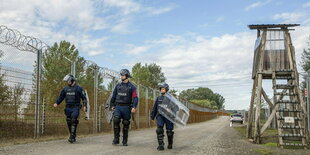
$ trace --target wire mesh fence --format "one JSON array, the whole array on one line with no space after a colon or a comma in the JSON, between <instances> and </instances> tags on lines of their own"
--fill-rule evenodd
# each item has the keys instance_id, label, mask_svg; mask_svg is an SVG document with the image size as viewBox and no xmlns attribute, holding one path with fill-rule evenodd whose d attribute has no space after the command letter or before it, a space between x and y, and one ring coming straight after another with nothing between
<instances>
[{"instance_id":1,"label":"wire mesh fence","mask_svg":"<svg viewBox=\"0 0 310 155\"><path fill-rule=\"evenodd\" d=\"M98 66L95 62L89 61L82 58L77 55L63 55L64 51L56 50L48 47L41 41L35 38L23 35L16 30L12 30L4 26L0 26L0 123L0 144L9 140L28 138L37 138L47 136L68 135L66 120L64 113L65 103L60 104L56 109L53 105L60 92L66 84L61 81L66 74L70 73L76 76L78 85L82 86L88 95L90 106L90 116L89 120L84 119L85 115L81 110L78 134L91 134L111 131L111 126L105 117L105 104L119 78L119 72L107 68ZM150 116L155 100L160 93L157 88L149 88L135 83L139 99L139 105L135 117L135 123L131 123L131 129L153 127L156 125L151 121ZM179 99L190 109L189 123L205 121L226 113L208 109L187 101ZM50 58L56 55L56 60ZM136 123L136 127L132 126Z\"/></svg>"},{"instance_id":2,"label":"wire mesh fence","mask_svg":"<svg viewBox=\"0 0 310 155\"><path fill-rule=\"evenodd\" d=\"M35 80L36 80L33 76L35 68L35 63L36 54L31 52L25 52L18 49L10 45L0 44L0 61L1 59L0 68L0 87L1 91L0 98L0 111L1 115L0 118L0 136L1 142L7 138L19 138L32 136L34 135L35 109L35 97L36 85L34 85Z\"/></svg>"}]
</instances>

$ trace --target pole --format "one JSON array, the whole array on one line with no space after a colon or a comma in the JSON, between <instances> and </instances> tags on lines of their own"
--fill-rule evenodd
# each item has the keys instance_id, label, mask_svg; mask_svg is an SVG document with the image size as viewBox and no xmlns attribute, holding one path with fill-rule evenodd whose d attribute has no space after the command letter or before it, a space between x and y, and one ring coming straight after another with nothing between
<instances>
[{"instance_id":1,"label":"pole","mask_svg":"<svg viewBox=\"0 0 310 155\"><path fill-rule=\"evenodd\" d=\"M137 111L137 116L138 120L137 127L139 130L140 126L140 110L139 109L141 108L138 108ZM137 92L138 97L140 97L140 85L138 85ZM140 103L139 99L138 102L139 103Z\"/></svg>"},{"instance_id":2,"label":"pole","mask_svg":"<svg viewBox=\"0 0 310 155\"><path fill-rule=\"evenodd\" d=\"M145 110L146 114L147 122L148 127L150 127L150 119L149 115L148 111L149 113L148 100L148 88L146 88L146 93L145 91L146 97L145 96L146 100L146 112Z\"/></svg>"},{"instance_id":3,"label":"pole","mask_svg":"<svg viewBox=\"0 0 310 155\"><path fill-rule=\"evenodd\" d=\"M99 106L98 110L99 108L98 113L98 117L99 115L98 120L98 132L101 132L101 107L102 107L100 103ZM100 98L100 93L98 89L98 98Z\"/></svg>"},{"instance_id":4,"label":"pole","mask_svg":"<svg viewBox=\"0 0 310 155\"><path fill-rule=\"evenodd\" d=\"M98 69L96 65L94 68L94 133L97 133L98 128L97 115L97 92L98 88L97 90L98 84Z\"/></svg>"},{"instance_id":5,"label":"pole","mask_svg":"<svg viewBox=\"0 0 310 155\"><path fill-rule=\"evenodd\" d=\"M40 79L41 75L40 77L41 71L41 58L42 50L37 50L37 58L36 75L36 94L35 111L35 125L34 130L35 128L34 134L34 138L38 138L40 133L39 128L40 128L39 125L39 113L40 97Z\"/></svg>"},{"instance_id":6,"label":"pole","mask_svg":"<svg viewBox=\"0 0 310 155\"><path fill-rule=\"evenodd\" d=\"M115 77L113 77L112 80L112 90L111 88L112 92L115 86L116 80L115 82Z\"/></svg>"},{"instance_id":7,"label":"pole","mask_svg":"<svg viewBox=\"0 0 310 155\"><path fill-rule=\"evenodd\" d=\"M71 60L65 56L62 56L71 63L71 76L72 74L75 78L76 72L76 60L74 61Z\"/></svg>"},{"instance_id":8,"label":"pole","mask_svg":"<svg viewBox=\"0 0 310 155\"><path fill-rule=\"evenodd\" d=\"M309 93L310 87L310 70L307 71L308 74L306 80L307 78L306 82L307 92L307 116L308 114L307 118L308 130L310 133L310 99L309 95L310 97L310 91Z\"/></svg>"},{"instance_id":9,"label":"pole","mask_svg":"<svg viewBox=\"0 0 310 155\"><path fill-rule=\"evenodd\" d=\"M75 78L76 76L76 62L74 61L72 61L72 66L71 71L72 69L72 74Z\"/></svg>"},{"instance_id":10,"label":"pole","mask_svg":"<svg viewBox=\"0 0 310 155\"><path fill-rule=\"evenodd\" d=\"M47 99L43 98L42 109L42 117L41 132L42 136L43 135L45 131L45 110L46 100Z\"/></svg>"}]
</instances>

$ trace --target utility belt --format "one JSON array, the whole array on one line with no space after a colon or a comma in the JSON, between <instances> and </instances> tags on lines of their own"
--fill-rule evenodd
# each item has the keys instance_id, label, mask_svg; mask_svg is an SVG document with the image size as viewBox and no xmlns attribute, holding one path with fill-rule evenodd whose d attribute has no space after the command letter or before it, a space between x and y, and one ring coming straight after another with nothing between
<instances>
[{"instance_id":1,"label":"utility belt","mask_svg":"<svg viewBox=\"0 0 310 155\"><path fill-rule=\"evenodd\" d=\"M116 103L117 106L132 106L134 104L128 103Z\"/></svg>"},{"instance_id":2,"label":"utility belt","mask_svg":"<svg viewBox=\"0 0 310 155\"><path fill-rule=\"evenodd\" d=\"M80 104L66 104L66 108L81 108L83 106Z\"/></svg>"}]
</instances>

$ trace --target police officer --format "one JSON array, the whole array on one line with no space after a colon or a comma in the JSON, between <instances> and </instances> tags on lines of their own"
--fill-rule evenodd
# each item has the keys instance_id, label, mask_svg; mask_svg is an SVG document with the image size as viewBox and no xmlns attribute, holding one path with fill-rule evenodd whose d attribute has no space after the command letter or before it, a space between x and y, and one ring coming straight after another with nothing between
<instances>
[{"instance_id":1,"label":"police officer","mask_svg":"<svg viewBox=\"0 0 310 155\"><path fill-rule=\"evenodd\" d=\"M161 93L161 96L158 96L153 107L151 115L151 119L154 120L155 120L156 118L157 126L156 132L159 146L158 146L157 150L162 151L160 150L164 150L164 125L166 125L166 132L168 139L168 149L172 149L173 139L174 131L173 133L174 125L174 124L162 115L158 113L158 105L162 103L163 100L165 95L169 90L169 85L165 83L162 83L158 85Z\"/></svg>"},{"instance_id":2,"label":"police officer","mask_svg":"<svg viewBox=\"0 0 310 155\"><path fill-rule=\"evenodd\" d=\"M73 75L66 75L63 80L67 82L67 86L61 91L60 95L56 101L54 105L55 109L65 98L66 106L65 110L66 119L70 135L69 139L67 140L71 143L72 143L76 141L76 134L77 126L79 122L78 118L80 113L81 103L80 105L81 98L82 100L85 113L87 110L87 100L82 88L76 84L76 80Z\"/></svg>"},{"instance_id":3,"label":"police officer","mask_svg":"<svg viewBox=\"0 0 310 155\"><path fill-rule=\"evenodd\" d=\"M113 92L110 105L111 105L114 110L113 118L114 130L114 139L112 144L115 145L119 144L120 130L120 124L122 120L123 128L123 140L122 142L123 146L128 146L127 142L128 140L128 132L130 123L131 113L135 113L136 109L138 105L138 98L135 86L131 83L129 82L129 78L131 78L130 72L126 69L122 69L120 72L122 82L117 84L114 89Z\"/></svg>"}]
</instances>

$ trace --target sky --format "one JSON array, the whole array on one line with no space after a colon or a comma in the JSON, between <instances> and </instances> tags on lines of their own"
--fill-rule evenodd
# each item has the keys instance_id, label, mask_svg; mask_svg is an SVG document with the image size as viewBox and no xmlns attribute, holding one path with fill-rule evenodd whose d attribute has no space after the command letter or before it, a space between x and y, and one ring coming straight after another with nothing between
<instances>
[{"instance_id":1,"label":"sky","mask_svg":"<svg viewBox=\"0 0 310 155\"><path fill-rule=\"evenodd\" d=\"M226 100L224 109L248 109L250 101L252 83L251 74L256 36L256 32L248 29L247 24L263 24L298 23L302 25L291 32L293 41L296 51L296 58L299 63L303 49L307 47L307 39L310 34L310 1L302 0L295 1L287 0L178 0L94 0L90 1L82 0L53 0L49 1L37 0L0 0L0 24L18 30L24 34L38 38L50 45L65 40L75 44L83 57L96 63L101 66L116 70L124 68L130 69L136 62L149 63L155 63L161 66L167 78L167 83L174 89L181 90L200 87L209 87L215 92L223 95ZM23 64L34 57L30 56L17 59L16 56L7 59ZM271 85L267 82L265 86L270 88L265 90L271 94Z\"/></svg>"}]
</instances>

